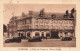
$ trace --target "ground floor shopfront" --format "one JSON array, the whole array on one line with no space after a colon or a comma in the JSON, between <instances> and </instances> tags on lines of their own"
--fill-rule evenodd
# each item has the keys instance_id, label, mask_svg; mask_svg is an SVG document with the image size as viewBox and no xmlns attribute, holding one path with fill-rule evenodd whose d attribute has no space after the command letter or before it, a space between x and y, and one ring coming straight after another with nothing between
<instances>
[{"instance_id":1,"label":"ground floor shopfront","mask_svg":"<svg viewBox=\"0 0 80 51\"><path fill-rule=\"evenodd\" d=\"M69 36L71 37L75 37L75 33L74 30L64 30L66 31L58 30L24 30L26 31L22 30L18 30L20 31L17 31L18 36L21 36L19 37L24 36L27 38L28 37L41 36L43 38L47 38L45 37L50 38L57 38Z\"/></svg>"}]
</instances>

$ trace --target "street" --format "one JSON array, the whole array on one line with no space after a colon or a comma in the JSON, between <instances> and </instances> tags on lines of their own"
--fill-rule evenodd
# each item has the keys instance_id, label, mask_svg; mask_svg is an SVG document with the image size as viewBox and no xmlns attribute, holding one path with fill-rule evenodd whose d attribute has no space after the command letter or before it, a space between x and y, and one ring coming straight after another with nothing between
<instances>
[{"instance_id":1,"label":"street","mask_svg":"<svg viewBox=\"0 0 80 51\"><path fill-rule=\"evenodd\" d=\"M20 42L22 43L15 43L17 42L9 43L4 43L4 47L76 47L76 39L74 39L71 41L61 41L61 39L46 39L48 40L44 39L40 42L28 42L28 40L24 39Z\"/></svg>"}]
</instances>

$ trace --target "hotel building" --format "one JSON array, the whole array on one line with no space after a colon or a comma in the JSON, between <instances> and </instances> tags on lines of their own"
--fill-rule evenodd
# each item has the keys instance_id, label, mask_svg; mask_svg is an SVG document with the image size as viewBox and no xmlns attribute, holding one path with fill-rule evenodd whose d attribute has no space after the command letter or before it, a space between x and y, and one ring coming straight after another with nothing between
<instances>
[{"instance_id":1,"label":"hotel building","mask_svg":"<svg viewBox=\"0 0 80 51\"><path fill-rule=\"evenodd\" d=\"M75 37L75 25L76 27L75 21L76 23L75 19L76 15L75 17L75 12L73 13L74 14L70 13L69 14L69 15L64 13L65 14L60 14L56 13L54 14L50 13L46 13L43 8L40 12L29 11L28 15L27 15L23 13L22 12L22 16L13 16L10 20L8 26L8 31L9 37L18 36L26 36L27 39L27 37L42 36L44 39L45 37L50 38L59 38L57 37L61 38L59 37L64 37L68 36ZM71 15L72 14L72 16Z\"/></svg>"}]
</instances>

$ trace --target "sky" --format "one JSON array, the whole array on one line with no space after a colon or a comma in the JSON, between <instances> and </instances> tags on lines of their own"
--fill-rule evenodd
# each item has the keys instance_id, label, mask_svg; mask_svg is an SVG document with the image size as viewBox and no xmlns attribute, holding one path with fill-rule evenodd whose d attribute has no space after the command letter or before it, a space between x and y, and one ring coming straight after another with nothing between
<instances>
[{"instance_id":1,"label":"sky","mask_svg":"<svg viewBox=\"0 0 80 51\"><path fill-rule=\"evenodd\" d=\"M73 7L74 8L76 9L76 5L74 4L4 4L3 7L3 20L4 18L3 24L7 25L9 23L10 19L10 17L11 19L14 12L14 16L21 16L22 12L26 13L27 14L29 10L34 11L39 11L44 8L45 10L45 12L49 12L58 13L65 13L66 10L69 10L69 13Z\"/></svg>"}]
</instances>

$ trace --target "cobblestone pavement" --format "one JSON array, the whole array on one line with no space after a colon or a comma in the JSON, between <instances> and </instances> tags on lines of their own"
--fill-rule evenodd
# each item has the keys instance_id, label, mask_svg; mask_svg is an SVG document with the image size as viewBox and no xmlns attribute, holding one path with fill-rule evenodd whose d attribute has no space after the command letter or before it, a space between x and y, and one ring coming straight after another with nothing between
<instances>
[{"instance_id":1,"label":"cobblestone pavement","mask_svg":"<svg viewBox=\"0 0 80 51\"><path fill-rule=\"evenodd\" d=\"M24 39L26 40L22 40L21 43L15 43L17 42L11 43L4 43L4 47L76 47L76 39L74 39L71 41L62 41L59 39L46 39L48 40L44 39L43 38L42 42L28 42L28 40Z\"/></svg>"}]
</instances>

